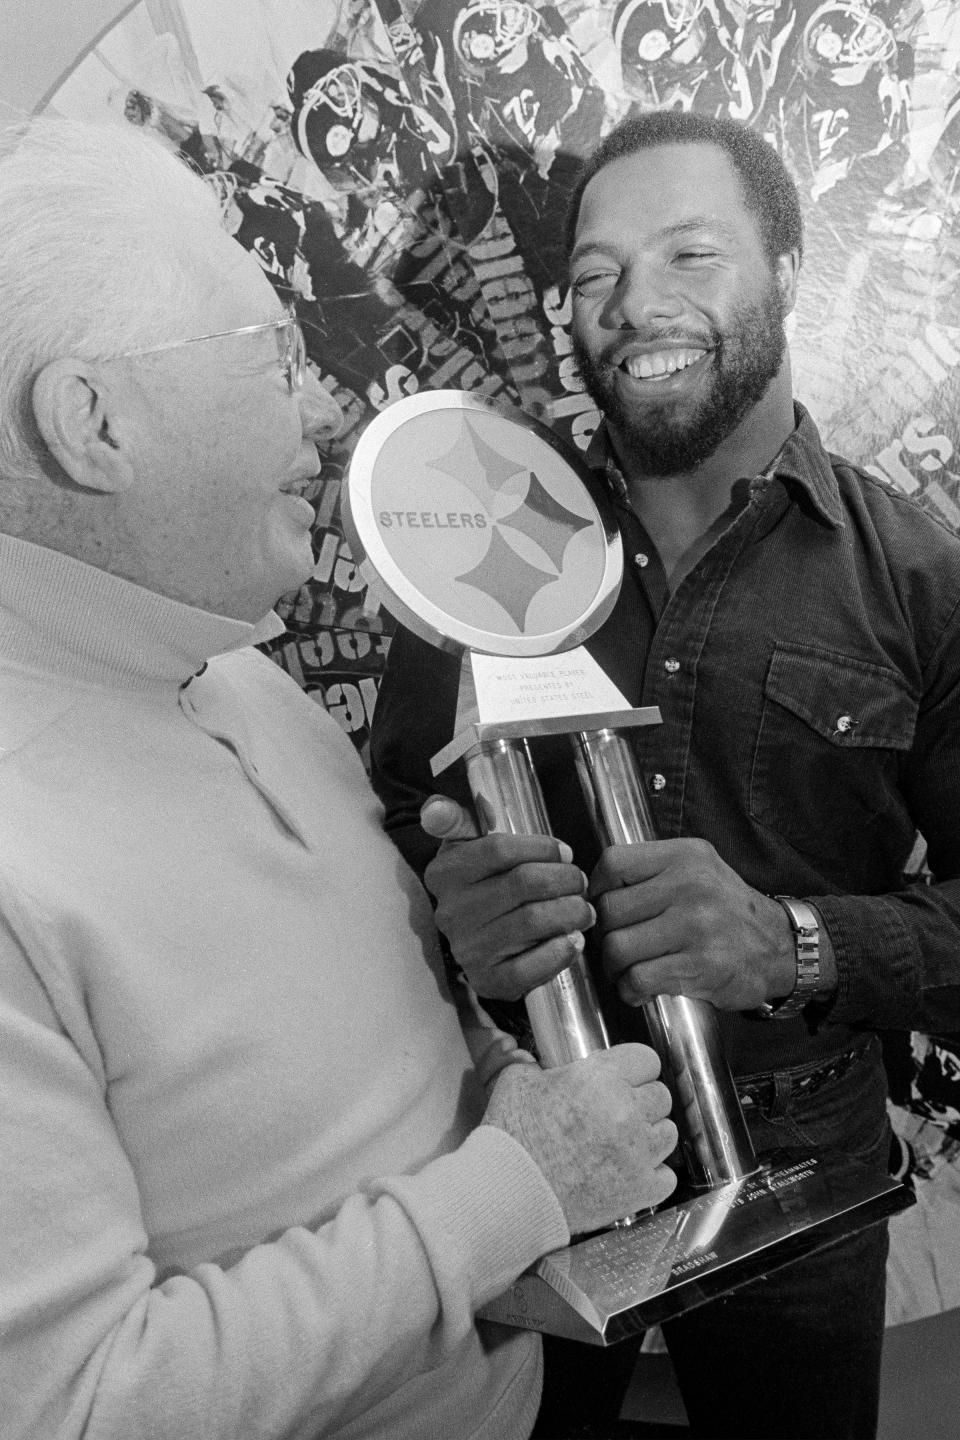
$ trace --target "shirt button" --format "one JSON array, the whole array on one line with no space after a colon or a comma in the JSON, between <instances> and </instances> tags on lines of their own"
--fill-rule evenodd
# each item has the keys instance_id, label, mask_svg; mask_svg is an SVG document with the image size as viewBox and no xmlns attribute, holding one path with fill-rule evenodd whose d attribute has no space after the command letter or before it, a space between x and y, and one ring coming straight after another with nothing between
<instances>
[{"instance_id":1,"label":"shirt button","mask_svg":"<svg viewBox=\"0 0 960 1440\"><path fill-rule=\"evenodd\" d=\"M668 674L673 675L677 673L680 669L680 662L674 658L670 658L664 661L664 669Z\"/></svg>"},{"instance_id":2,"label":"shirt button","mask_svg":"<svg viewBox=\"0 0 960 1440\"><path fill-rule=\"evenodd\" d=\"M641 568L645 568L649 564L649 559L648 555L642 552L638 552L633 557L636 565Z\"/></svg>"},{"instance_id":3,"label":"shirt button","mask_svg":"<svg viewBox=\"0 0 960 1440\"><path fill-rule=\"evenodd\" d=\"M660 772L652 774L649 778L649 784L651 789L656 793L660 793L666 788L667 782L666 777Z\"/></svg>"}]
</instances>

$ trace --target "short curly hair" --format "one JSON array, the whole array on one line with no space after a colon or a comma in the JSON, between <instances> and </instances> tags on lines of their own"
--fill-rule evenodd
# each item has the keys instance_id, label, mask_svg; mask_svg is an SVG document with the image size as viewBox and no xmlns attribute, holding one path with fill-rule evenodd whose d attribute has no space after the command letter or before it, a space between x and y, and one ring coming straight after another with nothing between
<instances>
[{"instance_id":1,"label":"short curly hair","mask_svg":"<svg viewBox=\"0 0 960 1440\"><path fill-rule=\"evenodd\" d=\"M725 151L739 175L747 208L755 215L766 255L772 264L782 255L795 249L803 257L803 221L797 188L777 151L755 131L731 119L677 110L661 110L632 115L623 120L605 137L585 161L572 192L565 225L565 247L568 258L572 252L583 194L591 179L610 163L645 149L672 144L712 144Z\"/></svg>"}]
</instances>

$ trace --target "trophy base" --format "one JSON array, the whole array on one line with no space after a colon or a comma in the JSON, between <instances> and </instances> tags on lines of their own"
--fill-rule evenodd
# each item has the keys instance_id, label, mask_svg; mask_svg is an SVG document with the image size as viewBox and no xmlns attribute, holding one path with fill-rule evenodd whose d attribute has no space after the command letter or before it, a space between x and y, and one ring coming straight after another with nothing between
<instances>
[{"instance_id":1,"label":"trophy base","mask_svg":"<svg viewBox=\"0 0 960 1440\"><path fill-rule=\"evenodd\" d=\"M781 1148L761 1158L760 1170L747 1178L668 1202L662 1209L638 1217L631 1226L607 1230L545 1256L501 1296L479 1311L480 1318L604 1346L637 1334L907 1208L913 1201L912 1191L895 1180L879 1180L859 1162L827 1149L811 1154Z\"/></svg>"}]
</instances>

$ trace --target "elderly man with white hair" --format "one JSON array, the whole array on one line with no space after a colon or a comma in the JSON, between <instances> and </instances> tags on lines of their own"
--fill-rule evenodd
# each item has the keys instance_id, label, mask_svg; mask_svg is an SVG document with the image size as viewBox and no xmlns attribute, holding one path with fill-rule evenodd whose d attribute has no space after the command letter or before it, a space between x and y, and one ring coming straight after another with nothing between
<instances>
[{"instance_id":1,"label":"elderly man with white hair","mask_svg":"<svg viewBox=\"0 0 960 1440\"><path fill-rule=\"evenodd\" d=\"M306 368L301 335L256 264L223 230L206 186L153 142L131 132L39 121L7 140L0 164L0 1104L0 1409L4 1440L315 1440L316 1436L522 1440L539 1403L539 1338L476 1321L475 1312L545 1251L670 1193L675 1179L663 1162L677 1139L653 1052L634 1044L546 1073L447 990L427 898L386 837L357 755L333 721L253 645L280 629L270 607L311 572L311 508L297 493L318 468L315 442L337 429L339 412Z\"/></svg>"}]
</instances>

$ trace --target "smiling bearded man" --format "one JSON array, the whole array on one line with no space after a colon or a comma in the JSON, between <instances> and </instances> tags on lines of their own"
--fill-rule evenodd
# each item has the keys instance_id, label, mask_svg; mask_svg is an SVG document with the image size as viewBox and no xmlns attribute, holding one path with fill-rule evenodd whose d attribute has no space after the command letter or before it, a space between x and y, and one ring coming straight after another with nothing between
<instances>
[{"instance_id":1,"label":"smiling bearded man","mask_svg":"<svg viewBox=\"0 0 960 1440\"><path fill-rule=\"evenodd\" d=\"M796 298L804 236L796 187L772 146L736 122L669 110L630 117L609 134L582 168L567 231L575 354L604 416L584 456L594 488L614 509L627 563L614 611L586 645L632 706L659 706L663 723L631 732L659 841L599 849L564 737L529 742L555 837L474 835L467 788L454 769L444 773L441 800L428 761L454 734L460 664L399 630L393 638L370 738L373 774L394 840L423 870L453 956L480 995L510 1003L558 975L584 949L606 991L606 1017L617 1037L646 1034L639 1007L660 993L712 1002L758 1153L794 1144L836 1146L886 1177L886 1084L878 1032L960 1028L960 542L914 501L826 450L811 417L795 399L783 323ZM886 1230L878 1225L663 1326L694 1435L742 1440L866 1440L875 1433L884 1317ZM618 1417L624 1364L548 1339L545 1398L537 1436L628 1434ZM904 891L901 874L919 830L936 883ZM793 932L796 918L818 942L819 963L807 972ZM558 839L571 846L577 865L558 858Z\"/></svg>"},{"instance_id":2,"label":"smiling bearded man","mask_svg":"<svg viewBox=\"0 0 960 1440\"><path fill-rule=\"evenodd\" d=\"M667 332L636 337L650 347L619 360L594 359L578 336L574 336L573 349L585 387L618 435L621 447L632 468L648 476L670 476L694 469L709 457L757 402L781 367L786 345L782 297L772 274L760 299L745 302L724 334L717 329L703 336ZM666 378L697 363L711 368L713 383L693 409L656 394ZM641 418L621 395L611 372L619 366L651 389L650 402Z\"/></svg>"}]
</instances>

